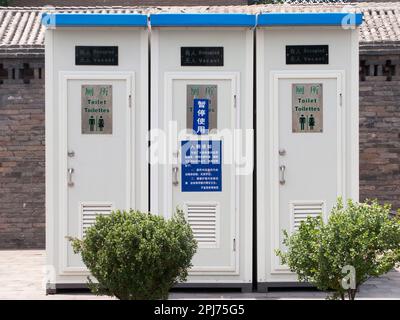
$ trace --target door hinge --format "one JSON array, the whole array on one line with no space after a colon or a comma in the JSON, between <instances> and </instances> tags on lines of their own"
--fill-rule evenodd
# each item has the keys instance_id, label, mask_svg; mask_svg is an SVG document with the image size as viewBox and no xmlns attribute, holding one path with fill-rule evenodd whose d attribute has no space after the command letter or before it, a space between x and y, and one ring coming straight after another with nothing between
<instances>
[{"instance_id":1,"label":"door hinge","mask_svg":"<svg viewBox=\"0 0 400 320\"><path fill-rule=\"evenodd\" d=\"M237 239L233 238L233 250L235 253L236 249L236 240Z\"/></svg>"},{"instance_id":2,"label":"door hinge","mask_svg":"<svg viewBox=\"0 0 400 320\"><path fill-rule=\"evenodd\" d=\"M235 95L233 96L234 100L234 108L237 108L237 95Z\"/></svg>"},{"instance_id":3,"label":"door hinge","mask_svg":"<svg viewBox=\"0 0 400 320\"><path fill-rule=\"evenodd\" d=\"M132 108L132 96L133 95L129 94L129 108Z\"/></svg>"},{"instance_id":4,"label":"door hinge","mask_svg":"<svg viewBox=\"0 0 400 320\"><path fill-rule=\"evenodd\" d=\"M339 96L339 105L342 106L342 102L343 98L342 97L342 93L340 93Z\"/></svg>"}]
</instances>

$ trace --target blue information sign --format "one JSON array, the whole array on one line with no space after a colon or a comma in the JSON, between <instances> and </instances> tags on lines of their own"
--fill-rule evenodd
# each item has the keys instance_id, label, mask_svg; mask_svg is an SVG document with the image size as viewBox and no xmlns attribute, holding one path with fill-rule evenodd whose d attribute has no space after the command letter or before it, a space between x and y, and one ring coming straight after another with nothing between
<instances>
[{"instance_id":1,"label":"blue information sign","mask_svg":"<svg viewBox=\"0 0 400 320\"><path fill-rule=\"evenodd\" d=\"M197 135L208 134L209 128L209 100L207 99L194 99L193 120L193 130Z\"/></svg>"},{"instance_id":2,"label":"blue information sign","mask_svg":"<svg viewBox=\"0 0 400 320\"><path fill-rule=\"evenodd\" d=\"M194 140L181 141L182 153L182 171L181 169L182 192L218 192L222 191L222 141L217 140L198 141Z\"/></svg>"}]
</instances>

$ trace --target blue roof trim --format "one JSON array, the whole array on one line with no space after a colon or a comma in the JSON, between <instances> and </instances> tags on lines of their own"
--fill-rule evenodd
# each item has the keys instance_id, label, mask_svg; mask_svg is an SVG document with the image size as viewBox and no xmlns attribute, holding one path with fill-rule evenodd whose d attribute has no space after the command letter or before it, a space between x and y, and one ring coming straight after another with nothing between
<instances>
[{"instance_id":1,"label":"blue roof trim","mask_svg":"<svg viewBox=\"0 0 400 320\"><path fill-rule=\"evenodd\" d=\"M74 14L62 13L50 14L44 13L42 16L42 24L49 27L143 27L147 26L147 15L137 14L108 14Z\"/></svg>"},{"instance_id":2,"label":"blue roof trim","mask_svg":"<svg viewBox=\"0 0 400 320\"><path fill-rule=\"evenodd\" d=\"M150 14L150 26L159 27L246 27L265 26L299 26L303 25L352 26L359 26L362 22L364 16L360 13L349 13L337 12L329 13L324 12L320 13L266 13L257 15L241 13L225 13L221 14L215 13L176 13ZM141 14L113 14L109 13L105 14L81 13L77 14L65 13L44 13L42 16L42 24L49 27L145 27L149 24L147 15Z\"/></svg>"},{"instance_id":3,"label":"blue roof trim","mask_svg":"<svg viewBox=\"0 0 400 320\"><path fill-rule=\"evenodd\" d=\"M343 25L348 26L356 26L362 24L363 15L360 13L352 13L335 12L331 13L267 13L259 15L257 25L260 26L286 26L293 25L298 26L305 25L318 25L339 26Z\"/></svg>"},{"instance_id":4,"label":"blue roof trim","mask_svg":"<svg viewBox=\"0 0 400 320\"><path fill-rule=\"evenodd\" d=\"M223 27L227 26L234 27L256 27L256 16L251 14L229 13L224 14L210 13L201 13L195 14L182 13L180 14L166 13L164 14L150 14L150 24L154 27L185 27L189 26L198 27L205 27L209 26L214 27Z\"/></svg>"}]
</instances>

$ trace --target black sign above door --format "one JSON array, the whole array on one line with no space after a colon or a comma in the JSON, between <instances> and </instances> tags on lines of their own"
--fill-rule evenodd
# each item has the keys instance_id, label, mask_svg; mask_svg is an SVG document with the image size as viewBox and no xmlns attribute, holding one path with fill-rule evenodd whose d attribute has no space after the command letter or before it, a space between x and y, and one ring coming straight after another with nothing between
<instances>
[{"instance_id":1,"label":"black sign above door","mask_svg":"<svg viewBox=\"0 0 400 320\"><path fill-rule=\"evenodd\" d=\"M99 66L111 65L113 66L118 65L118 46L75 46L75 64L78 65L101 65Z\"/></svg>"},{"instance_id":2,"label":"black sign above door","mask_svg":"<svg viewBox=\"0 0 400 320\"><path fill-rule=\"evenodd\" d=\"M181 47L181 66L224 66L224 47Z\"/></svg>"},{"instance_id":3,"label":"black sign above door","mask_svg":"<svg viewBox=\"0 0 400 320\"><path fill-rule=\"evenodd\" d=\"M329 49L328 45L287 45L286 48L286 64L329 64Z\"/></svg>"}]
</instances>

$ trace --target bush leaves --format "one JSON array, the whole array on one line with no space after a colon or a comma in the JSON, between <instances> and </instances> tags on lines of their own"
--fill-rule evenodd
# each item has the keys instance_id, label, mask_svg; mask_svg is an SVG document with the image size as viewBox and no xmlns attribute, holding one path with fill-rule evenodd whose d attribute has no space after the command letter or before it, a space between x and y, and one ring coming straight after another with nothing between
<instances>
[{"instance_id":1,"label":"bush leaves","mask_svg":"<svg viewBox=\"0 0 400 320\"><path fill-rule=\"evenodd\" d=\"M132 210L128 211L116 211L107 216L98 216L94 225L88 229L84 239L70 238L75 253L80 253L83 261L93 276L98 282L94 282L88 277L89 286L94 293L114 296L123 300L163 299L167 298L169 290L175 283L187 280L188 270L191 266L191 260L197 249L197 244L193 237L192 231L185 219L182 211L178 210L171 219L167 220L159 216Z\"/></svg>"},{"instance_id":2,"label":"bush leaves","mask_svg":"<svg viewBox=\"0 0 400 320\"><path fill-rule=\"evenodd\" d=\"M390 271L400 260L400 219L396 217L390 217L390 205L380 206L376 200L363 203L356 203L349 200L346 207L339 198L337 205L333 208L327 224L323 221L321 217L315 218L310 217L300 225L299 230L291 235L284 231L283 244L289 249L285 252L281 250L276 250L277 255L281 258L283 264L287 264L292 272L296 272L300 281L307 281L322 290L331 290L335 292L331 298L354 299L358 287L371 277L376 277ZM355 269L355 288L343 288L342 281L346 275L342 269L347 266Z\"/></svg>"}]
</instances>

